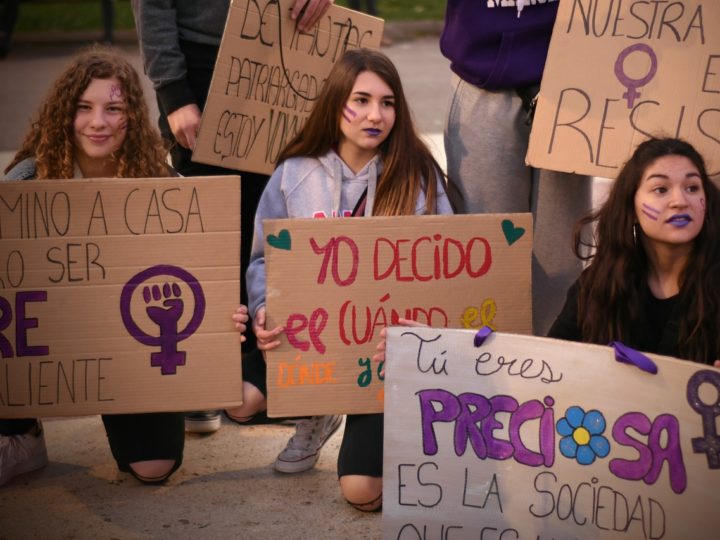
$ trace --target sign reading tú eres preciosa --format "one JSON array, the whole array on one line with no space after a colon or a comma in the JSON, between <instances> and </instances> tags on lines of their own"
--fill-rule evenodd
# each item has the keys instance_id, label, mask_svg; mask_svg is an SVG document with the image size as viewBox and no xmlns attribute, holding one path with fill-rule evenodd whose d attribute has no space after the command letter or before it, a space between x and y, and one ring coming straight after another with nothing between
<instances>
[{"instance_id":1,"label":"sign reading t\u00fa eres preciosa","mask_svg":"<svg viewBox=\"0 0 720 540\"><path fill-rule=\"evenodd\" d=\"M720 435L716 424L720 413L720 370L691 362L648 354L658 367L656 375L617 361L612 348L536 337L497 333L476 346L474 330L393 327L387 333L383 497L383 537L387 540L411 540L431 538L544 540L579 538L614 539L715 539L720 531Z\"/></svg>"}]
</instances>

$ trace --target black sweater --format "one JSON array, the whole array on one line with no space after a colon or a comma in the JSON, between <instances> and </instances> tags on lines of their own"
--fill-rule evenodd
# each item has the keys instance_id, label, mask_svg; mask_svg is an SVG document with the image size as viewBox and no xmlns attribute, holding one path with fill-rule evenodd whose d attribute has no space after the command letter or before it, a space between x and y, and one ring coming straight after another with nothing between
<instances>
[{"instance_id":1,"label":"black sweater","mask_svg":"<svg viewBox=\"0 0 720 540\"><path fill-rule=\"evenodd\" d=\"M632 325L630 334L624 344L637 350L680 358L680 352L678 347L679 333L678 295L665 299L657 299L645 283L641 294L643 318ZM565 305L548 332L548 337L573 341L583 341L578 318L578 303L579 281L577 281L568 289Z\"/></svg>"}]
</instances>

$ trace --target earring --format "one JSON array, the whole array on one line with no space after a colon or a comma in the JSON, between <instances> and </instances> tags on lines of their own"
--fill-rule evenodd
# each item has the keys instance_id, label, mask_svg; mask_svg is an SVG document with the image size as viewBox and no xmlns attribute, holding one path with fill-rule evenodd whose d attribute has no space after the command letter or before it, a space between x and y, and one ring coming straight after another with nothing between
<instances>
[{"instance_id":1,"label":"earring","mask_svg":"<svg viewBox=\"0 0 720 540\"><path fill-rule=\"evenodd\" d=\"M637 223L634 223L632 228L633 238L635 246L637 246Z\"/></svg>"}]
</instances>

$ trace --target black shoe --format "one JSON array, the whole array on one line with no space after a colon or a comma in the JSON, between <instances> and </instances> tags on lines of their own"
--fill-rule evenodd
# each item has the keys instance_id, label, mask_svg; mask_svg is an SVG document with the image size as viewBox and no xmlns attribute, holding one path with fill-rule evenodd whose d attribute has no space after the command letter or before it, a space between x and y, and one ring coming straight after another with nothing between
<instances>
[{"instance_id":1,"label":"black shoe","mask_svg":"<svg viewBox=\"0 0 720 540\"><path fill-rule=\"evenodd\" d=\"M213 411L198 411L185 414L185 431L193 433L212 433L218 430L221 425L221 418L220 411L215 410Z\"/></svg>"}]
</instances>

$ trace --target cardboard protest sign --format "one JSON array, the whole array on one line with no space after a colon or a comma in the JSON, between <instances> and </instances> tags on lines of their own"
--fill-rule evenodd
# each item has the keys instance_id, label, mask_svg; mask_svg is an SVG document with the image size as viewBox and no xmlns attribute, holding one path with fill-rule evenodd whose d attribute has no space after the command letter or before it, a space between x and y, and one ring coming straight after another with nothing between
<instances>
[{"instance_id":1,"label":"cardboard protest sign","mask_svg":"<svg viewBox=\"0 0 720 540\"><path fill-rule=\"evenodd\" d=\"M268 413L273 416L382 412L383 406L382 366L372 361L382 328L404 317L440 327L475 328L487 327L514 332L531 333L531 285L532 219L530 214L380 217L356 219L304 219L264 221L267 280L267 328L285 327L280 346L267 354Z\"/></svg>"},{"instance_id":2,"label":"cardboard protest sign","mask_svg":"<svg viewBox=\"0 0 720 540\"><path fill-rule=\"evenodd\" d=\"M613 348L499 333L475 347L473 330L393 327L388 332L386 359L386 395L384 440L383 537L388 540L437 538L470 539L553 539L585 538L606 539L717 539L720 528L720 458L717 419L720 414L720 371L700 364L649 354L659 368L655 375L615 360Z\"/></svg>"},{"instance_id":3,"label":"cardboard protest sign","mask_svg":"<svg viewBox=\"0 0 720 540\"><path fill-rule=\"evenodd\" d=\"M706 158L708 173L712 176L720 175L720 32L720 3L715 0L693 0L654 2L640 0L612 1L590 0L561 0L551 42L531 134L527 162L536 167L609 178L614 178L639 143L652 136L680 137L691 143Z\"/></svg>"},{"instance_id":4,"label":"cardboard protest sign","mask_svg":"<svg viewBox=\"0 0 720 540\"><path fill-rule=\"evenodd\" d=\"M230 8L193 156L194 161L241 170L271 174L279 153L291 138L299 132L317 99L327 74L345 50L363 47L379 48L385 21L338 6L331 6L315 27L301 32L290 17L293 0L234 0Z\"/></svg>"},{"instance_id":5,"label":"cardboard protest sign","mask_svg":"<svg viewBox=\"0 0 720 540\"><path fill-rule=\"evenodd\" d=\"M239 337L230 318L240 301L240 178L231 176L202 178L64 180L0 182L0 418L215 409L241 403L241 366Z\"/></svg>"}]
</instances>

